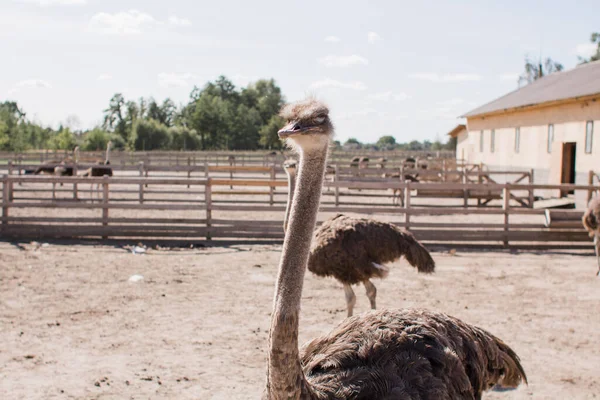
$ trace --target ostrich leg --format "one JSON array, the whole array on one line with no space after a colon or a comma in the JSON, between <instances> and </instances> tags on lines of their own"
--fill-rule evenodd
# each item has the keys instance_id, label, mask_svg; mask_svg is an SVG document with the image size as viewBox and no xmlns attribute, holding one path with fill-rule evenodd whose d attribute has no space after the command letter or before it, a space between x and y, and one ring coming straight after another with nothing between
<instances>
[{"instance_id":1,"label":"ostrich leg","mask_svg":"<svg viewBox=\"0 0 600 400\"><path fill-rule=\"evenodd\" d=\"M353 315L353 308L356 302L356 297L354 292L350 284L344 284L344 289L347 306L347 312L348 312L347 316L349 317Z\"/></svg>"},{"instance_id":2,"label":"ostrich leg","mask_svg":"<svg viewBox=\"0 0 600 400\"><path fill-rule=\"evenodd\" d=\"M364 286L365 286L367 297L369 298L371 306L371 309L375 310L376 308L376 298L377 290L375 286L371 281L367 279L367 280L363 281Z\"/></svg>"},{"instance_id":3,"label":"ostrich leg","mask_svg":"<svg viewBox=\"0 0 600 400\"><path fill-rule=\"evenodd\" d=\"M597 232L594 237L594 241L596 256L597 257L598 269L597 276L600 276L600 233Z\"/></svg>"}]
</instances>

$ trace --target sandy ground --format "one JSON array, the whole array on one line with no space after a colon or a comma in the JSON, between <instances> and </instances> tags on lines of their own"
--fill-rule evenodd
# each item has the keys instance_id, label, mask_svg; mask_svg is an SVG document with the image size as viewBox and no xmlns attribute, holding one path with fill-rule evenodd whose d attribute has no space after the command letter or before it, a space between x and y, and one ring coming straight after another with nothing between
<instances>
[{"instance_id":1,"label":"sandy ground","mask_svg":"<svg viewBox=\"0 0 600 400\"><path fill-rule=\"evenodd\" d=\"M281 247L277 245L243 245L194 249L149 250L146 255L135 255L117 246L67 245L52 244L42 247L0 243L0 399L258 399L264 383L265 351L274 280ZM587 253L469 252L459 250L454 256L445 251L433 253L437 261L437 273L431 276L419 275L403 261L395 263L388 279L375 282L379 290L379 307L423 307L443 311L485 328L507 341L521 357L531 384L512 392L488 394L487 399L600 399L600 279L595 277L595 259ZM345 316L343 291L336 281L306 275L301 326L301 343L328 331ZM357 312L366 311L369 304L362 288L357 288ZM128 283L128 278L136 273L145 276L142 282Z\"/></svg>"}]
</instances>

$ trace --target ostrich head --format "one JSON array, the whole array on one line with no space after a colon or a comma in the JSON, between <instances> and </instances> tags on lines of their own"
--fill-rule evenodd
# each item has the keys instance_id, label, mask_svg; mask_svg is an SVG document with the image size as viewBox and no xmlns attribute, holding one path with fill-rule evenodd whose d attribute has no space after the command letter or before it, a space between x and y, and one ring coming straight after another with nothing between
<instances>
[{"instance_id":1,"label":"ostrich head","mask_svg":"<svg viewBox=\"0 0 600 400\"><path fill-rule=\"evenodd\" d=\"M286 160L283 164L283 167L288 174L295 174L295 173L297 170L297 161L293 159L288 159L290 160Z\"/></svg>"},{"instance_id":2,"label":"ostrich head","mask_svg":"<svg viewBox=\"0 0 600 400\"><path fill-rule=\"evenodd\" d=\"M329 118L329 110L327 106L314 99L310 98L299 102L287 105L282 109L280 114L286 121L286 125L277 132L281 139L285 139L288 145L293 148L300 148L304 151L323 147L323 141L329 142L334 133L333 125Z\"/></svg>"}]
</instances>

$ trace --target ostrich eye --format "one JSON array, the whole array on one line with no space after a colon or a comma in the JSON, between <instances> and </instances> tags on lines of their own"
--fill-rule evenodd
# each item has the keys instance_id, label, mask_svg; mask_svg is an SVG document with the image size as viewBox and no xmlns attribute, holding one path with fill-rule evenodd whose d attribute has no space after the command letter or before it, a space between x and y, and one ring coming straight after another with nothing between
<instances>
[{"instance_id":1,"label":"ostrich eye","mask_svg":"<svg viewBox=\"0 0 600 400\"><path fill-rule=\"evenodd\" d=\"M325 121L326 117L324 116L319 116L315 118L315 122L318 124L321 124Z\"/></svg>"}]
</instances>

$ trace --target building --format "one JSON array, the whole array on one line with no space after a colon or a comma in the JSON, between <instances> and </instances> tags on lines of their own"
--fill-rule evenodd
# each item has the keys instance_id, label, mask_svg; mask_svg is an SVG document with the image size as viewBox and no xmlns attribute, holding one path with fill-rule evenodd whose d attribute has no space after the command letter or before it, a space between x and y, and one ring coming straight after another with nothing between
<instances>
[{"instance_id":1,"label":"building","mask_svg":"<svg viewBox=\"0 0 600 400\"><path fill-rule=\"evenodd\" d=\"M457 136L457 158L462 158L471 163L483 163L491 169L514 170L534 170L535 183L568 183L587 184L589 170L600 171L600 60L592 63L584 64L570 70L552 74L466 113L466 130L455 129L450 133Z\"/></svg>"}]
</instances>

